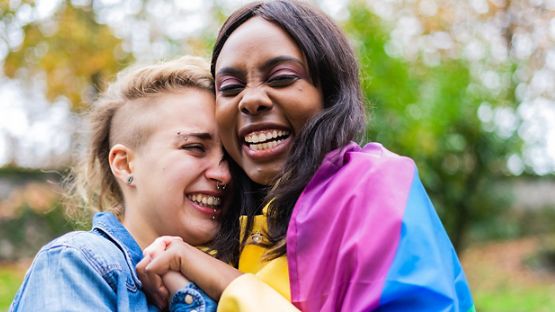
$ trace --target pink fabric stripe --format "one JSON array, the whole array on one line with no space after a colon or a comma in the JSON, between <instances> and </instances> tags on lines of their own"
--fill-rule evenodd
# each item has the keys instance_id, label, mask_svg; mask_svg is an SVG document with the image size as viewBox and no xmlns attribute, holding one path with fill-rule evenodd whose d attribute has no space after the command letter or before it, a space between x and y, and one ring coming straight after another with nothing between
<instances>
[{"instance_id":1,"label":"pink fabric stripe","mask_svg":"<svg viewBox=\"0 0 555 312\"><path fill-rule=\"evenodd\" d=\"M287 251L290 279L292 302L303 311L366 311L378 306L384 282L396 251L401 233L402 219L415 169L414 163L410 159L397 156L375 143L369 144L362 149L354 143L339 151L335 151L329 154L301 195L294 208L287 234Z\"/></svg>"}]
</instances>

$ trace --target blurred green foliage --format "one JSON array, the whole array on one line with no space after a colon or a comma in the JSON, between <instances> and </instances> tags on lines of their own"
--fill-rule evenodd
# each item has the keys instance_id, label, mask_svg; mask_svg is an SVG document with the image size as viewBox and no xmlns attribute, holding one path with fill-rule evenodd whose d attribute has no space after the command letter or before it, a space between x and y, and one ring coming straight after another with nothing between
<instances>
[{"instance_id":1,"label":"blurred green foliage","mask_svg":"<svg viewBox=\"0 0 555 312\"><path fill-rule=\"evenodd\" d=\"M463 247L465 233L476 220L491 220L510 204L509 192L497 183L507 175L506 162L510 154L518 151L520 144L518 137L500 138L494 132L486 131L478 116L478 108L486 101L494 107L516 105L510 88L500 94L493 94L478 86L472 87L473 81L468 63L457 59L446 59L433 66L427 65L421 60L410 61L390 56L386 52L386 45L390 37L379 19L367 9L357 6L350 9L350 18L346 23L345 28L357 51L360 59L364 93L368 101L371 114L367 138L379 142L394 152L413 158L418 166L420 174L445 225L456 248ZM510 73L512 67L508 64L505 70Z\"/></svg>"},{"instance_id":2,"label":"blurred green foliage","mask_svg":"<svg viewBox=\"0 0 555 312\"><path fill-rule=\"evenodd\" d=\"M461 249L467 237L476 239L507 238L552 231L555 220L552 206L540 211L509 212L511 197L507 183L503 183L507 176L506 162L509 155L518 153L521 143L517 137L502 138L490 130L479 120L477 112L482 103L487 102L492 108L501 107L515 108L514 86L508 86L499 93L493 93L474 83L469 64L462 60L447 58L432 66L419 59L407 60L389 55L385 50L389 39L389 31L379 19L358 2L354 1L344 27L359 56L364 93L367 99L370 115L367 140L379 142L394 152L414 158L419 168L420 174L455 245ZM24 38L20 47L10 50L3 64L3 70L6 75L32 81L42 74L46 77L47 97L52 100L62 96L70 100L75 111L82 110L109 79L135 58L122 49L122 41L114 35L109 26L97 22L92 5L73 5L71 1L65 0L46 26L41 23L29 23L23 28ZM22 206L14 217L0 220L0 237L18 249L5 259L33 256L41 245L63 233L79 227L65 218L61 204L57 202L49 209L40 213L28 206ZM504 287L484 290L478 287L474 297L479 311L546 311L555 305L552 287L523 287L506 282ZM7 309L24 273L0 266L0 310ZM188 45L189 51L207 56L216 35L208 30L173 45ZM22 6L34 6L35 0L0 1L0 20L6 25L14 21L17 9ZM24 176L36 178L42 174L36 172L22 173L18 168L3 171L16 181ZM213 17L221 23L226 15L216 0ZM499 68L502 73L511 76L515 68L510 61ZM465 268L468 274L480 267Z\"/></svg>"},{"instance_id":3,"label":"blurred green foliage","mask_svg":"<svg viewBox=\"0 0 555 312\"><path fill-rule=\"evenodd\" d=\"M0 219L0 235L3 248L7 248L10 250L0 250L0 260L15 260L24 258L33 257L40 247L45 244L53 238L61 235L77 228L76 224L66 219L60 203L56 202L54 206L47 213L36 212L32 208L27 206L21 207L16 218Z\"/></svg>"},{"instance_id":4,"label":"blurred green foliage","mask_svg":"<svg viewBox=\"0 0 555 312\"><path fill-rule=\"evenodd\" d=\"M501 138L478 118L478 109L485 103L493 109L500 107L515 109L514 86L508 85L498 92L493 92L477 83L471 72L470 65L465 60L446 57L434 65L427 64L421 59L409 60L389 55L385 50L389 40L389 29L360 1L352 1L348 19L343 24L360 58L363 87L371 116L366 139L379 142L394 152L414 158L419 168L421 176L456 247L463 248L467 230L493 222L511 203L511 194L498 183L508 175L506 164L509 156L519 152L521 142L517 135ZM3 65L4 73L9 76L32 80L38 75L46 75L48 99L64 96L70 100L74 109L81 111L101 88L103 83L135 58L122 49L122 40L115 36L109 26L98 22L93 2L80 3L64 0L49 21L30 22L23 27L24 38L21 46L9 51ZM214 33L203 31L182 42L171 42L172 46L187 45L188 49L206 55L213 41ZM9 6L3 2L2 21L8 23L15 18L17 9L24 6L33 6L35 1L19 1ZM222 3L213 1L212 14L217 21L225 17ZM502 75L511 77L515 68L510 59L497 70ZM150 0L144 0L136 17L144 16Z\"/></svg>"}]
</instances>

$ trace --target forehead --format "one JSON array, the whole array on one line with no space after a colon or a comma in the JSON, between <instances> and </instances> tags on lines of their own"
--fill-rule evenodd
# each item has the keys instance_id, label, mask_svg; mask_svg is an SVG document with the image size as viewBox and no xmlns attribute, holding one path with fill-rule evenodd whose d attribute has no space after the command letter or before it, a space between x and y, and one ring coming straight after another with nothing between
<instances>
[{"instance_id":1,"label":"forehead","mask_svg":"<svg viewBox=\"0 0 555 312\"><path fill-rule=\"evenodd\" d=\"M149 99L143 99L151 102L147 104L148 108L144 112L151 125L154 132L162 132L170 134L178 131L182 129L192 130L198 132L205 132L214 133L216 128L214 115L215 103L214 95L209 91L196 88L186 88L173 91L160 93Z\"/></svg>"},{"instance_id":2,"label":"forehead","mask_svg":"<svg viewBox=\"0 0 555 312\"><path fill-rule=\"evenodd\" d=\"M266 60L278 56L289 56L300 60L304 59L302 51L288 33L279 26L260 17L253 17L237 28L230 36L225 43L218 57L216 64L216 73L221 67L234 66L239 66L247 64L260 65Z\"/></svg>"}]
</instances>

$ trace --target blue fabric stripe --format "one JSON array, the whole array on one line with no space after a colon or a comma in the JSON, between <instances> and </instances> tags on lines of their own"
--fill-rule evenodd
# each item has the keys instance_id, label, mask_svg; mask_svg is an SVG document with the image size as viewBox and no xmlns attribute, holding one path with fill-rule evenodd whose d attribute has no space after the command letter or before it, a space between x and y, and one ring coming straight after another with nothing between
<instances>
[{"instance_id":1,"label":"blue fabric stripe","mask_svg":"<svg viewBox=\"0 0 555 312\"><path fill-rule=\"evenodd\" d=\"M472 297L463 271L455 251L439 218L420 180L416 171L413 180L402 223L399 246L385 282L378 311L467 311L473 307Z\"/></svg>"}]
</instances>

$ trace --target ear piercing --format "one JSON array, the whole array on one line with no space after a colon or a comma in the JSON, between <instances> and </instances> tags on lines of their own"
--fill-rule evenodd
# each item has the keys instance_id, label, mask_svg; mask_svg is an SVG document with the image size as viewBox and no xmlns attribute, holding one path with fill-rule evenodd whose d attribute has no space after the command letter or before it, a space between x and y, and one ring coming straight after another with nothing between
<instances>
[{"instance_id":1,"label":"ear piercing","mask_svg":"<svg viewBox=\"0 0 555 312\"><path fill-rule=\"evenodd\" d=\"M130 185L132 184L134 180L133 176L129 176L127 180L127 184Z\"/></svg>"},{"instance_id":2,"label":"ear piercing","mask_svg":"<svg viewBox=\"0 0 555 312\"><path fill-rule=\"evenodd\" d=\"M219 180L218 182L217 180L216 185L216 187L218 191L225 191L227 186L227 185L223 183L221 185Z\"/></svg>"}]
</instances>

